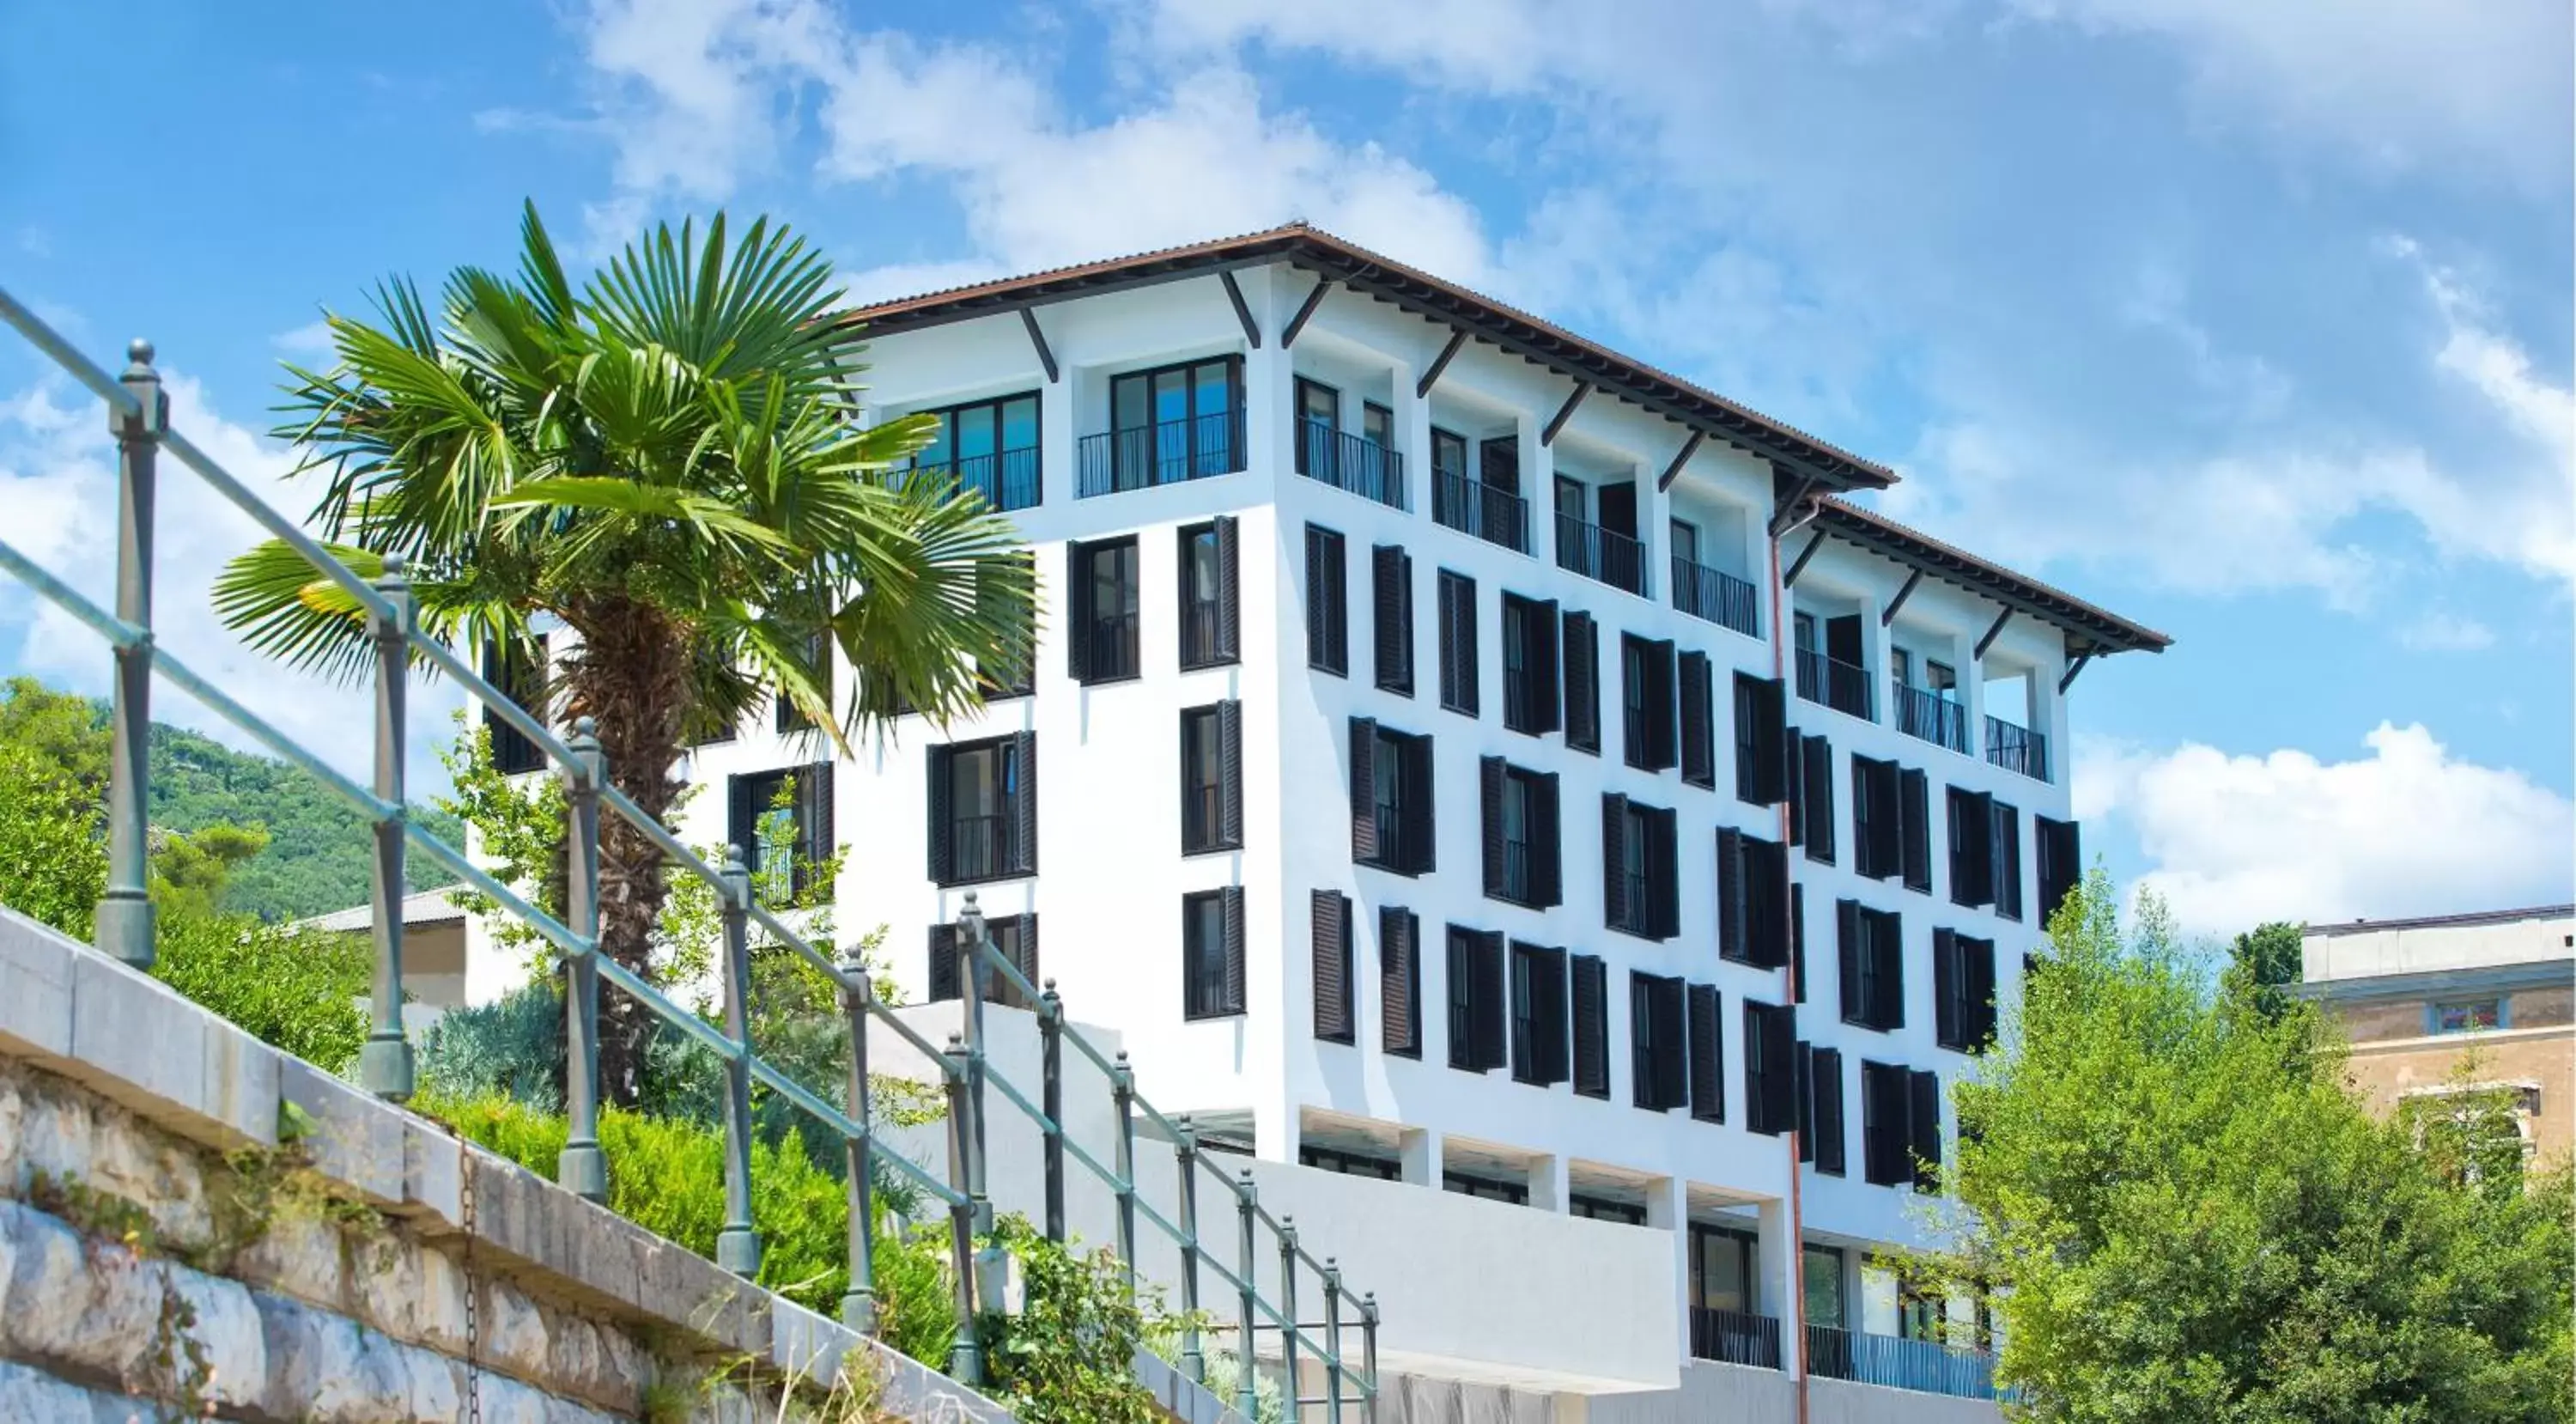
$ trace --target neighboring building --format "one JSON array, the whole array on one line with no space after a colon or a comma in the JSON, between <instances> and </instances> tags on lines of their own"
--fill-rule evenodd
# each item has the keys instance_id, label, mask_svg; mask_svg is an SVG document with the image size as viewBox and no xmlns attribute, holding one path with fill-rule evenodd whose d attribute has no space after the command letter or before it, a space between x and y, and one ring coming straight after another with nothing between
<instances>
[{"instance_id":1,"label":"neighboring building","mask_svg":"<svg viewBox=\"0 0 2576 1424\"><path fill-rule=\"evenodd\" d=\"M2576 906L2551 907L2305 927L2300 992L2330 1008L2351 1038L2350 1075L2383 1113L2407 1099L2455 1090L2462 1060L2474 1054L2473 1086L2511 1090L2528 1155L2555 1159L2576 1145L2571 1123L2576 1085Z\"/></svg>"},{"instance_id":2,"label":"neighboring building","mask_svg":"<svg viewBox=\"0 0 2576 1424\"><path fill-rule=\"evenodd\" d=\"M1538 320L1302 225L872 307L870 418L938 411L943 434L922 457L1009 510L1034 548L1046 593L1035 668L994 669L989 707L945 730L913 717L848 761L769 714L692 753L691 841L757 844L767 816L803 844L848 846L839 922L889 925L894 972L912 998L954 997L950 928L971 891L1006 949L1132 1051L1143 1091L1238 1150L1437 1216L1406 1239L1471 1238L1491 1262L1462 1290L1398 1254L1342 1256L1384 1296L1390 1358L1562 1395L1638 1395L1591 1418L1697 1417L1736 1395L1683 1357L1796 1371L1803 1314L1812 1372L1973 1392L1975 1307L1904 1302L1864 1258L1916 1238L1917 1155L1939 1160L1952 1138L1945 1088L2013 1003L2045 918L2082 868L2065 778L2068 687L2092 658L2166 646L2163 636L1845 502L1894 481L1889 471ZM1575 1358L1580 1331L1478 1329L1512 1311L1549 1311L1503 1281L1584 1278L1580 1242L1654 1231L1655 1286L1585 1325L1662 1346L1642 1368ZM1372 1239L1368 1223L1302 1218L1311 1243ZM781 777L801 777L793 812L772 811Z\"/></svg>"},{"instance_id":3,"label":"neighboring building","mask_svg":"<svg viewBox=\"0 0 2576 1424\"><path fill-rule=\"evenodd\" d=\"M415 1030L435 1021L445 1010L498 996L494 993L468 1000L468 916L455 898L462 886L451 886L409 895L401 902L404 924L402 985L406 995L405 1024ZM363 904L299 922L306 928L366 935L373 925L372 906Z\"/></svg>"}]
</instances>

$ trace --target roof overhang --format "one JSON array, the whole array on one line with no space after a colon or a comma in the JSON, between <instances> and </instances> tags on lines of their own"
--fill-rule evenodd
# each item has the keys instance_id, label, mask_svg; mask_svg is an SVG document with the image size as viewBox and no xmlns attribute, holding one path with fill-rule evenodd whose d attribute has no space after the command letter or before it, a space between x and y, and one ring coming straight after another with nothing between
<instances>
[{"instance_id":1,"label":"roof overhang","mask_svg":"<svg viewBox=\"0 0 2576 1424\"><path fill-rule=\"evenodd\" d=\"M1821 532L1967 590L2012 612L2057 627L2065 634L2068 655L2078 657L2102 656L2125 651L2161 652L2172 643L2166 635L1845 502L1830 498L1819 501L1816 526Z\"/></svg>"}]
</instances>

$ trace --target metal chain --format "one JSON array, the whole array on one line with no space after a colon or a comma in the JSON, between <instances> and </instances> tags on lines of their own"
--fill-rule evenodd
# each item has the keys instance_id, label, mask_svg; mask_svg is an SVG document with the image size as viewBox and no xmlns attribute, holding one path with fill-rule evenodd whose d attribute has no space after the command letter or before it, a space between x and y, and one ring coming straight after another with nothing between
<instances>
[{"instance_id":1,"label":"metal chain","mask_svg":"<svg viewBox=\"0 0 2576 1424\"><path fill-rule=\"evenodd\" d=\"M463 1241L461 1268L466 1314L465 1365L466 1424L480 1424L479 1373L477 1362L479 1350L479 1299L474 1267L476 1207L470 1145L452 1124L444 1124L459 1144L460 1213Z\"/></svg>"}]
</instances>

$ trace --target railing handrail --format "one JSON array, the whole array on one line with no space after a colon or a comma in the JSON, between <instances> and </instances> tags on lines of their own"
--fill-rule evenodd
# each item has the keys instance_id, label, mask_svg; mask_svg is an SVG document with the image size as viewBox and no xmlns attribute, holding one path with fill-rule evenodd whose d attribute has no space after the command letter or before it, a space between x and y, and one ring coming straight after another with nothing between
<instances>
[{"instance_id":1,"label":"railing handrail","mask_svg":"<svg viewBox=\"0 0 2576 1424\"><path fill-rule=\"evenodd\" d=\"M1135 1205L1133 1169L1112 1172L1066 1138L1060 1114L1042 1109L988 1064L981 1048L982 972L996 969L1044 1009L1050 1047L1068 1038L1111 1077L1124 1135L1133 1135L1130 1103L1172 1128L1133 1088L1132 1072L1066 1026L1052 983L1042 992L994 949L969 896L970 932L960 938L975 970L965 1017L971 1039L937 1047L876 995L861 961L837 962L757 900L737 846L718 869L611 784L587 717L564 740L419 627L400 560L388 558L385 578L366 580L170 427L151 348L137 341L124 380L111 379L2 288L0 319L109 406L120 447L120 496L129 511L152 509L156 453L165 448L357 602L378 649L375 788L339 773L156 644L149 623L150 521L118 550L118 613L109 613L0 539L0 566L100 634L118 660L113 729L140 742L152 674L166 678L357 808L379 841L371 890L375 945L372 1031L359 1063L362 1086L395 1102L412 1094L411 1052L400 1019L404 846L415 846L546 941L566 968L568 1133L557 1177L570 1189L604 1200L606 1163L597 1143L597 991L602 980L717 1055L726 1064L726 1219L717 1247L719 1265L747 1276L758 1271L759 1241L751 1229L749 1087L756 1080L842 1139L849 1156L851 1275L843 1317L866 1334L876 1329L869 1168L878 1156L950 1208L958 1335L949 1370L964 1383L980 1382L975 1235L991 1227L981 1144L988 1084ZM415 662L450 675L482 709L526 738L566 780L570 863L564 918L544 912L409 816L402 788L407 683ZM677 868L715 887L723 923L725 1028L719 1029L598 951L598 815L602 808L632 825ZM851 1021L849 1104L839 1109L756 1054L746 1012L749 931L753 924L832 979ZM1318 1262L1288 1224L1261 1214L1281 1240L1283 1270L1303 1261L1326 1280L1330 1331L1319 1341L1261 1294L1246 1261L1240 1406L1250 1417L1255 1314L1277 1321L1290 1357L1301 1346L1327 1367L1337 1398L1347 1377L1375 1416L1375 1297L1350 1292L1331 1257ZM881 1145L869 1108L867 1044L871 1024L883 1024L933 1065L950 1093L948 1181ZM150 772L148 760L119 756L111 772L109 900L101 902L99 947L141 968L154 954L148 901L142 901L141 826ZM1343 1299L1358 1307L1367 1363L1355 1372L1344 1362L1337 1311ZM1170 1230L1201 1267L1194 1224L1172 1225L1147 1206L1147 1218ZM108 913L126 889L145 907L140 915ZM1120 1250L1133 1280L1136 1257L1123 1212ZM1256 1209L1248 1177L1237 1189L1247 1223ZM1185 1169L1200 1155L1183 1146Z\"/></svg>"},{"instance_id":2,"label":"railing handrail","mask_svg":"<svg viewBox=\"0 0 2576 1424\"><path fill-rule=\"evenodd\" d=\"M1183 418L1112 428L1080 437L1076 447L1077 497L1089 497L1188 482L1242 471L1247 464L1245 413L1239 406ZM1162 450L1165 435L1187 435L1195 431L1221 431L1222 444L1205 450L1197 440L1186 439L1168 456ZM1172 478L1162 478L1166 465L1179 470ZM1133 481L1124 478L1131 464L1137 467ZM1122 453L1131 447L1141 453L1131 459Z\"/></svg>"},{"instance_id":3,"label":"railing handrail","mask_svg":"<svg viewBox=\"0 0 2576 1424\"><path fill-rule=\"evenodd\" d=\"M1409 510L1402 452L1358 432L1342 429L1334 422L1312 415L1298 418L1294 467L1300 474L1400 510ZM1373 462L1376 488L1366 488L1367 480L1352 472L1354 467L1365 473ZM1319 463L1331 466L1329 470L1317 469Z\"/></svg>"},{"instance_id":4,"label":"railing handrail","mask_svg":"<svg viewBox=\"0 0 2576 1424\"><path fill-rule=\"evenodd\" d=\"M1759 637L1758 592L1750 581L1676 553L1671 555L1674 606L1690 614L1753 637Z\"/></svg>"}]
</instances>

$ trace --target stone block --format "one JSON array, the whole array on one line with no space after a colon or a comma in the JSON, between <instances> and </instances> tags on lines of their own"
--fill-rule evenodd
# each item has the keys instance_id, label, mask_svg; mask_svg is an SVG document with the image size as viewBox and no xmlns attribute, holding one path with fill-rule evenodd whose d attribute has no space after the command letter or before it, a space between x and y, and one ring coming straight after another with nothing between
<instances>
[{"instance_id":1,"label":"stone block","mask_svg":"<svg viewBox=\"0 0 2576 1424\"><path fill-rule=\"evenodd\" d=\"M466 1280L457 1263L443 1251L414 1239L392 1236L353 1247L355 1310L361 1319L407 1343L462 1354L466 1335Z\"/></svg>"},{"instance_id":2,"label":"stone block","mask_svg":"<svg viewBox=\"0 0 2576 1424\"><path fill-rule=\"evenodd\" d=\"M38 1170L58 1179L87 1179L90 1174L93 1134L93 1099L48 1083L39 1075L20 1078L19 1136L9 1148L16 1162L9 1186L11 1195L23 1195Z\"/></svg>"},{"instance_id":3,"label":"stone block","mask_svg":"<svg viewBox=\"0 0 2576 1424\"><path fill-rule=\"evenodd\" d=\"M158 982L93 952L73 957L72 1041L66 1072L100 1092L201 1141L218 1146L276 1146L279 1054Z\"/></svg>"},{"instance_id":4,"label":"stone block","mask_svg":"<svg viewBox=\"0 0 2576 1424\"><path fill-rule=\"evenodd\" d=\"M404 1180L401 1195L404 1210L444 1230L461 1229L463 1218L462 1191L465 1147L456 1137L425 1120L406 1115L401 1119Z\"/></svg>"},{"instance_id":5,"label":"stone block","mask_svg":"<svg viewBox=\"0 0 2576 1424\"><path fill-rule=\"evenodd\" d=\"M54 1362L129 1383L141 1379L159 1327L166 1284L164 1267L121 1246L91 1241L55 1217L16 1203L0 1202L0 1234L9 1237L10 1275L0 1308L10 1354Z\"/></svg>"},{"instance_id":6,"label":"stone block","mask_svg":"<svg viewBox=\"0 0 2576 1424\"><path fill-rule=\"evenodd\" d=\"M382 1334L366 1331L351 1320L275 1295L261 1292L254 1297L262 1324L270 1375L261 1408L272 1416L318 1424L407 1424L413 1380L401 1346Z\"/></svg>"},{"instance_id":7,"label":"stone block","mask_svg":"<svg viewBox=\"0 0 2576 1424\"><path fill-rule=\"evenodd\" d=\"M268 1371L264 1327L251 1292L238 1282L172 1266L169 1272L169 1289L186 1308L185 1336L195 1347L175 1354L180 1369L195 1372L191 1382L197 1395L222 1407L255 1406L265 1394Z\"/></svg>"},{"instance_id":8,"label":"stone block","mask_svg":"<svg viewBox=\"0 0 2576 1424\"><path fill-rule=\"evenodd\" d=\"M522 1379L543 1379L548 1362L549 1334L546 1319L534 1301L506 1280L488 1279L481 1284L479 1321L481 1340L479 1358Z\"/></svg>"},{"instance_id":9,"label":"stone block","mask_svg":"<svg viewBox=\"0 0 2576 1424\"><path fill-rule=\"evenodd\" d=\"M54 1067L70 1056L73 1042L73 961L81 951L74 942L39 923L0 906L0 1050Z\"/></svg>"},{"instance_id":10,"label":"stone block","mask_svg":"<svg viewBox=\"0 0 2576 1424\"><path fill-rule=\"evenodd\" d=\"M342 1234L330 1223L311 1214L288 1212L274 1215L263 1234L242 1252L235 1268L245 1280L322 1308L340 1309L347 1297L348 1265Z\"/></svg>"},{"instance_id":11,"label":"stone block","mask_svg":"<svg viewBox=\"0 0 2576 1424\"><path fill-rule=\"evenodd\" d=\"M28 1366L0 1361L0 1424L125 1424L142 1411L135 1400L85 1389Z\"/></svg>"},{"instance_id":12,"label":"stone block","mask_svg":"<svg viewBox=\"0 0 2576 1424\"><path fill-rule=\"evenodd\" d=\"M121 1108L103 1104L92 1110L86 1185L145 1207L163 1244L173 1246L202 1246L213 1239L213 1212L208 1198L206 1158L194 1145Z\"/></svg>"},{"instance_id":13,"label":"stone block","mask_svg":"<svg viewBox=\"0 0 2576 1424\"><path fill-rule=\"evenodd\" d=\"M282 1100L302 1110L311 1120L300 1143L317 1171L350 1188L373 1206L398 1207L406 1197L406 1114L299 1059L280 1058L278 1087Z\"/></svg>"}]
</instances>

